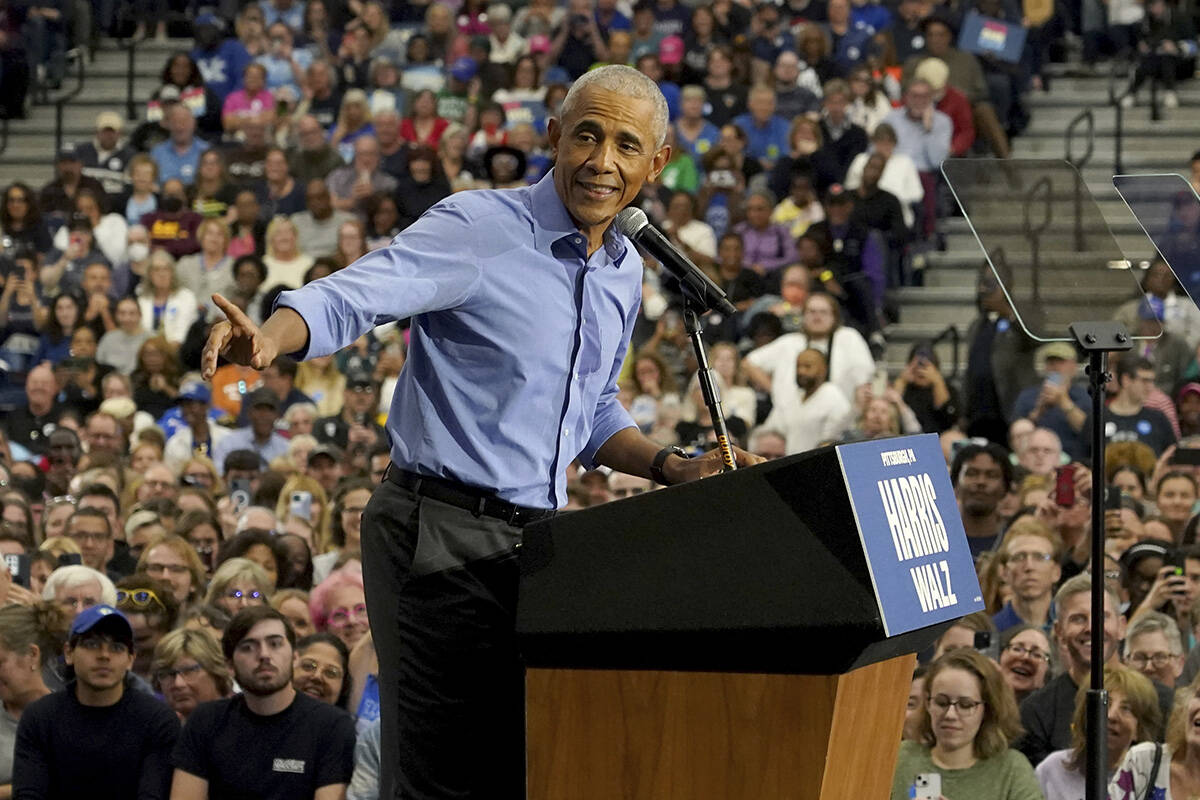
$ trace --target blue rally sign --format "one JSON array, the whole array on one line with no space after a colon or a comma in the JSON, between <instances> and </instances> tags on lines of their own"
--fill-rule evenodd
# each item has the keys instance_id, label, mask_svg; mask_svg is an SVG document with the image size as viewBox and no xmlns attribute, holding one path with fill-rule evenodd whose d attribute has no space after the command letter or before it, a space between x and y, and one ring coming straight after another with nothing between
<instances>
[{"instance_id":1,"label":"blue rally sign","mask_svg":"<svg viewBox=\"0 0 1200 800\"><path fill-rule=\"evenodd\" d=\"M939 441L935 434L842 444L836 448L863 547L886 634L891 636L957 618L984 608L975 570Z\"/></svg>"}]
</instances>

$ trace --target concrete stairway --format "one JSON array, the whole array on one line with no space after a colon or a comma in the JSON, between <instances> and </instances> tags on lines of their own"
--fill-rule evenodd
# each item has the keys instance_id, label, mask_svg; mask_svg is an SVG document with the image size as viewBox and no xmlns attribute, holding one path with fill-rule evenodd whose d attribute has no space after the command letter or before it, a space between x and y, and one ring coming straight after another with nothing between
<instances>
[{"instance_id":1,"label":"concrete stairway","mask_svg":"<svg viewBox=\"0 0 1200 800\"><path fill-rule=\"evenodd\" d=\"M1152 256L1155 250L1113 188L1115 111L1108 103L1108 78L1060 78L1051 82L1051 92L1030 95L1033 119L1025 134L1014 141L1013 158L1064 158L1066 154L1066 131L1074 116L1090 107L1096 123L1092 154L1081 172L1123 255L1135 264ZM915 341L937 335L950 325L956 326L964 341L958 353L960 366L966 363L966 330L976 316L974 284L984 254L965 219L954 216L939 225L946 238L946 251L929 254L924 286L899 290L901 322L887 328L888 349L884 359L892 376L902 368L909 349ZM1122 157L1124 173L1177 173L1188 176L1190 158L1197 148L1195 132L1200 126L1200 81L1181 84L1181 108L1163 112L1163 120L1151 121L1149 108L1144 104L1124 112ZM1050 297L1064 316L1086 311L1095 293L1083 278L1077 280L1078 289ZM1081 127L1072 146L1075 159L1084 152L1086 144L1085 125ZM937 349L944 364L953 363L948 337ZM1014 221L1022 210L1014 207Z\"/></svg>"},{"instance_id":2,"label":"concrete stairway","mask_svg":"<svg viewBox=\"0 0 1200 800\"><path fill-rule=\"evenodd\" d=\"M63 143L83 143L93 138L96 114L110 110L126 115L128 55L120 42L106 39L91 61L85 61L83 90L63 107ZM7 147L0 155L0 186L15 180L23 180L36 189L52 178L55 141L55 106L51 105L34 105L28 119L10 121ZM136 44L134 52L134 91L135 109L140 121L148 97L161 84L160 77L168 56L172 51L190 49L190 39L165 42L146 41ZM79 84L73 71L59 91L51 96L64 96ZM130 132L139 122L126 120L126 133Z\"/></svg>"}]
</instances>

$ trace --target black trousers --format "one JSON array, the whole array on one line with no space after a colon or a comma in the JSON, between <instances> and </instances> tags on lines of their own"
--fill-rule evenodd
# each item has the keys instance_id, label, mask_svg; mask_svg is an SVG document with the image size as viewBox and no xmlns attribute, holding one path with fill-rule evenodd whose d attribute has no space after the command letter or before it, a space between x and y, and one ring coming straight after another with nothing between
<instances>
[{"instance_id":1,"label":"black trousers","mask_svg":"<svg viewBox=\"0 0 1200 800\"><path fill-rule=\"evenodd\" d=\"M381 798L411 800L474 798L513 800L524 799L524 675L517 654L514 629L518 579L516 551L522 529L412 493L385 480L375 491L362 517L362 544L366 599L378 661L381 714Z\"/></svg>"}]
</instances>

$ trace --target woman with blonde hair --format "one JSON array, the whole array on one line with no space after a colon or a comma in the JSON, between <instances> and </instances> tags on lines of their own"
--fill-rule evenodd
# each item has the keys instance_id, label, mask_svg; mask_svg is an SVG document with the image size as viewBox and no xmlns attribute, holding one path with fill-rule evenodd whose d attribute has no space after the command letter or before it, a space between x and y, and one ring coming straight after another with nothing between
<instances>
[{"instance_id":1,"label":"woman with blonde hair","mask_svg":"<svg viewBox=\"0 0 1200 800\"><path fill-rule=\"evenodd\" d=\"M1109 694L1107 723L1107 774L1111 777L1133 743L1155 741L1161 724L1161 712L1156 691L1150 679L1137 671L1119 664L1104 667L1104 685ZM1036 775L1047 799L1083 797L1085 793L1085 771L1087 759L1086 724L1086 711L1088 688L1085 684L1077 691L1072 725L1072 748L1051 752L1036 768Z\"/></svg>"},{"instance_id":2,"label":"woman with blonde hair","mask_svg":"<svg viewBox=\"0 0 1200 800\"><path fill-rule=\"evenodd\" d=\"M206 630L194 628L178 628L164 635L155 647L152 658L151 667L154 688L161 693L168 706L184 721L202 703L229 697L233 688L233 677L216 639Z\"/></svg>"},{"instance_id":3,"label":"woman with blonde hair","mask_svg":"<svg viewBox=\"0 0 1200 800\"><path fill-rule=\"evenodd\" d=\"M191 486L203 489L211 496L215 497L225 493L225 487L215 464L209 457L202 455L192 455L180 468L180 480L186 486Z\"/></svg>"},{"instance_id":4,"label":"woman with blonde hair","mask_svg":"<svg viewBox=\"0 0 1200 800\"><path fill-rule=\"evenodd\" d=\"M974 800L1038 800L1042 794L1033 770L1025 756L1009 747L1022 732L1018 708L1012 692L994 662L973 649L961 648L947 652L932 664L926 677L927 698L918 723L920 740L902 742L892 784L891 800L903 800L909 797L917 775L936 773L941 777L941 795L950 798L970 798Z\"/></svg>"},{"instance_id":5,"label":"woman with blonde hair","mask_svg":"<svg viewBox=\"0 0 1200 800\"><path fill-rule=\"evenodd\" d=\"M267 277L263 286L270 288L280 284L290 289L295 289L303 285L304 275L312 266L315 259L299 250L298 231L294 223L286 217L277 216L268 225L265 236L266 252L262 259L267 271Z\"/></svg>"},{"instance_id":6,"label":"woman with blonde hair","mask_svg":"<svg viewBox=\"0 0 1200 800\"><path fill-rule=\"evenodd\" d=\"M280 491L275 511L277 520L285 520L296 513L291 507L291 496L297 492L306 492L311 494L310 515L308 519L318 539L314 543L316 552L322 552L329 547L330 510L328 497L323 488L315 479L303 474L296 474L287 479Z\"/></svg>"},{"instance_id":7,"label":"woman with blonde hair","mask_svg":"<svg viewBox=\"0 0 1200 800\"><path fill-rule=\"evenodd\" d=\"M176 272L180 285L192 292L200 304L209 307L212 294L223 291L233 281L232 258L226 254L231 240L231 233L227 224L219 218L209 218L202 221L197 230L196 236L201 248L199 253L182 257L176 265Z\"/></svg>"},{"instance_id":8,"label":"woman with blonde hair","mask_svg":"<svg viewBox=\"0 0 1200 800\"><path fill-rule=\"evenodd\" d=\"M1129 748L1108 787L1108 797L1112 800L1141 800L1146 797L1169 799L1174 798L1191 798L1200 794L1200 726L1195 724L1200 715L1200 680L1195 680L1185 689L1176 689L1175 704L1168 724L1165 743L1161 744L1151 741L1144 741Z\"/></svg>"},{"instance_id":9,"label":"woman with blonde hair","mask_svg":"<svg viewBox=\"0 0 1200 800\"><path fill-rule=\"evenodd\" d=\"M232 616L244 608L254 605L265 605L269 604L271 583L266 571L256 563L245 558L231 558L220 565L212 577L205 600L206 604L214 605Z\"/></svg>"},{"instance_id":10,"label":"woman with blonde hair","mask_svg":"<svg viewBox=\"0 0 1200 800\"><path fill-rule=\"evenodd\" d=\"M316 438L310 434L298 434L291 437L289 441L286 458L288 467L291 471L302 472L306 471L309 455L318 445Z\"/></svg>"},{"instance_id":11,"label":"woman with blonde hair","mask_svg":"<svg viewBox=\"0 0 1200 800\"><path fill-rule=\"evenodd\" d=\"M67 639L71 618L57 603L39 602L31 605L7 605L0 609L0 666L0 701L3 705L4 744L0 750L0 792L8 790L7 796L11 796L17 724L25 708L35 701L51 693L46 681L47 674L53 682L59 680L53 670Z\"/></svg>"},{"instance_id":12,"label":"woman with blonde hair","mask_svg":"<svg viewBox=\"0 0 1200 800\"><path fill-rule=\"evenodd\" d=\"M298 589L282 589L275 593L271 601L271 606L285 616L291 624L298 640L315 632L311 611L309 607L310 599L309 593Z\"/></svg>"},{"instance_id":13,"label":"woman with blonde hair","mask_svg":"<svg viewBox=\"0 0 1200 800\"><path fill-rule=\"evenodd\" d=\"M330 136L329 144L336 148L345 161L349 164L353 159L353 142L362 135L375 134L368 96L362 89L355 88L349 90L343 95L335 127Z\"/></svg>"},{"instance_id":14,"label":"woman with blonde hair","mask_svg":"<svg viewBox=\"0 0 1200 800\"><path fill-rule=\"evenodd\" d=\"M190 290L182 286L177 275L175 259L166 250L156 249L151 254L146 278L140 282L136 291L145 329L159 333L176 350L199 315L196 295Z\"/></svg>"},{"instance_id":15,"label":"woman with blonde hair","mask_svg":"<svg viewBox=\"0 0 1200 800\"><path fill-rule=\"evenodd\" d=\"M346 376L338 369L333 355L314 357L302 362L298 366L295 387L314 401L319 416L335 416L340 412L346 387Z\"/></svg>"}]
</instances>

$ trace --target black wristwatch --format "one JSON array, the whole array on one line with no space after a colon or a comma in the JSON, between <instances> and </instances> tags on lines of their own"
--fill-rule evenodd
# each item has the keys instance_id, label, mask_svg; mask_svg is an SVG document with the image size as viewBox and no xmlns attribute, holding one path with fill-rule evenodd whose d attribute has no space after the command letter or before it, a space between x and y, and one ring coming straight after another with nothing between
<instances>
[{"instance_id":1,"label":"black wristwatch","mask_svg":"<svg viewBox=\"0 0 1200 800\"><path fill-rule=\"evenodd\" d=\"M688 453L678 446L668 446L659 451L656 455L650 467L650 473L653 480L659 484L665 486L671 485L663 473L662 468L669 456L673 454L685 459L689 458Z\"/></svg>"}]
</instances>

